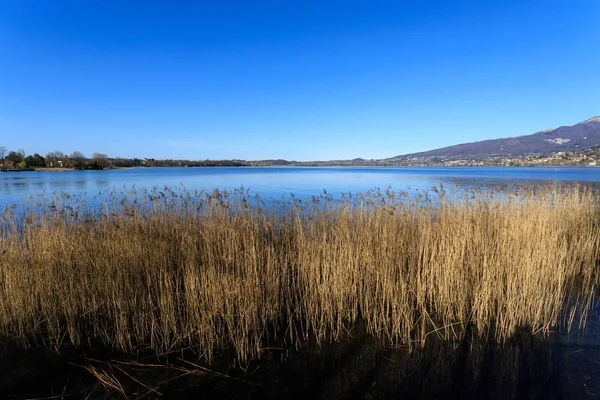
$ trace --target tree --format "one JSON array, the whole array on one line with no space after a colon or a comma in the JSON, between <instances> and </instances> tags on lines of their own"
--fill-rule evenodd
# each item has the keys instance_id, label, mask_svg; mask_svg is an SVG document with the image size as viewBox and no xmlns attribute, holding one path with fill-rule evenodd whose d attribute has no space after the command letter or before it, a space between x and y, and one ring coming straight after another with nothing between
<instances>
[{"instance_id":1,"label":"tree","mask_svg":"<svg viewBox=\"0 0 600 400\"><path fill-rule=\"evenodd\" d=\"M66 157L63 152L59 151L55 151L47 153L46 158L46 165L50 167L57 167L61 166L60 164L66 165Z\"/></svg>"},{"instance_id":2,"label":"tree","mask_svg":"<svg viewBox=\"0 0 600 400\"><path fill-rule=\"evenodd\" d=\"M46 165L45 159L42 157L37 153L36 152L33 156L29 156L25 157L24 161L25 161L27 167L34 167L38 168L45 167Z\"/></svg>"},{"instance_id":3,"label":"tree","mask_svg":"<svg viewBox=\"0 0 600 400\"><path fill-rule=\"evenodd\" d=\"M57 166L57 163L58 159L56 155L56 152L48 152L46 156L46 162L49 167L53 167Z\"/></svg>"},{"instance_id":4,"label":"tree","mask_svg":"<svg viewBox=\"0 0 600 400\"><path fill-rule=\"evenodd\" d=\"M24 159L20 153L13 151L11 151L6 158L13 166L17 166L20 163L24 161Z\"/></svg>"},{"instance_id":5,"label":"tree","mask_svg":"<svg viewBox=\"0 0 600 400\"><path fill-rule=\"evenodd\" d=\"M69 160L67 155L61 151L55 151L55 154L57 158L57 167L62 167L68 165Z\"/></svg>"},{"instance_id":6,"label":"tree","mask_svg":"<svg viewBox=\"0 0 600 400\"><path fill-rule=\"evenodd\" d=\"M74 151L70 156L70 164L76 168L76 169L80 169L83 168L87 160L85 156L82 152L78 151Z\"/></svg>"},{"instance_id":7,"label":"tree","mask_svg":"<svg viewBox=\"0 0 600 400\"><path fill-rule=\"evenodd\" d=\"M2 167L4 167L4 162L6 155L8 151L8 149L4 146L0 146L0 162L2 163Z\"/></svg>"},{"instance_id":8,"label":"tree","mask_svg":"<svg viewBox=\"0 0 600 400\"><path fill-rule=\"evenodd\" d=\"M44 167L46 166L46 162L44 158L40 155L37 153L35 153L33 157L34 158L35 166L38 167Z\"/></svg>"},{"instance_id":9,"label":"tree","mask_svg":"<svg viewBox=\"0 0 600 400\"><path fill-rule=\"evenodd\" d=\"M92 159L94 165L100 168L107 168L109 164L108 157L106 154L100 153L94 153Z\"/></svg>"}]
</instances>

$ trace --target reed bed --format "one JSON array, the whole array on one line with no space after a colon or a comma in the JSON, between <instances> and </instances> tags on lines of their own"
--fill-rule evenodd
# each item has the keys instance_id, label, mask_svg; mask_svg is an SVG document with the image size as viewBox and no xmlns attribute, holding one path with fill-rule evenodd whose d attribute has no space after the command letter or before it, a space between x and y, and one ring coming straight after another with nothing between
<instances>
[{"instance_id":1,"label":"reed bed","mask_svg":"<svg viewBox=\"0 0 600 400\"><path fill-rule=\"evenodd\" d=\"M423 345L431 337L460 341L470 334L505 342L523 329L535 334L548 334L560 324L568 328L573 321L584 321L598 284L600 215L594 192L584 187L553 186L491 192L472 191L447 195L442 188L416 196L389 190L344 197L336 202L327 193L308 199L291 198L267 201L244 190L188 193L185 189L128 190L108 195L93 208L67 195L44 196L32 202L25 212L6 209L0 234L0 342L13 346L49 346L59 349L64 343L130 352L151 348L160 354L191 348L210 362L216 349L233 348L239 361L248 361L274 342L294 346L308 339L321 343L345 339L358 326L386 342L410 347Z\"/></svg>"}]
</instances>

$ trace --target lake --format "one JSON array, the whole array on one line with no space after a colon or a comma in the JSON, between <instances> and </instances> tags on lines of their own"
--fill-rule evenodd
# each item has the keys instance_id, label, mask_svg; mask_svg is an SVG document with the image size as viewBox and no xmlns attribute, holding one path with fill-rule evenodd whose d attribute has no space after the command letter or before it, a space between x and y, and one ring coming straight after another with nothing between
<instances>
[{"instance_id":1,"label":"lake","mask_svg":"<svg viewBox=\"0 0 600 400\"><path fill-rule=\"evenodd\" d=\"M302 197L320 194L325 189L335 197L343 193L365 192L376 187L384 189L391 185L394 190L422 191L442 184L448 189L514 185L541 184L552 181L595 183L600 181L600 168L588 167L225 167L213 168L137 168L124 170L78 171L0 172L0 207L21 202L27 195L34 196L43 193L56 193L82 194L89 199L104 191L126 187L147 188L184 185L189 190L203 189L211 191L216 188L229 190L244 187L264 197L279 197L292 194Z\"/></svg>"}]
</instances>

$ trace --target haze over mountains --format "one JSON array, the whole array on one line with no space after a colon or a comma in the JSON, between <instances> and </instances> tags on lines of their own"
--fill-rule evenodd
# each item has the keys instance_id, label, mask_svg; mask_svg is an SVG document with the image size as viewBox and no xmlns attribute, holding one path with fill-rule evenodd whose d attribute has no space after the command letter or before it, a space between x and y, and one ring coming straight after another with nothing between
<instances>
[{"instance_id":1,"label":"haze over mountains","mask_svg":"<svg viewBox=\"0 0 600 400\"><path fill-rule=\"evenodd\" d=\"M551 153L584 150L600 145L600 115L571 126L563 126L558 128L541 131L530 135L490 140L461 144L423 152L400 155L386 159L386 161L403 161L411 159L432 159L436 158L448 160L465 159L482 159L498 157L522 157L532 155L547 155Z\"/></svg>"}]
</instances>

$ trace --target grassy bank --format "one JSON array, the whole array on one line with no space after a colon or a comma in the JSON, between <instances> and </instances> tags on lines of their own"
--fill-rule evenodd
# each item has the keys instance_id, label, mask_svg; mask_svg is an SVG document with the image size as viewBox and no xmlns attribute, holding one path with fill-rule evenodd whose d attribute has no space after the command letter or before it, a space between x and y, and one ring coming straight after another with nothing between
<instances>
[{"instance_id":1,"label":"grassy bank","mask_svg":"<svg viewBox=\"0 0 600 400\"><path fill-rule=\"evenodd\" d=\"M326 194L309 200L292 199L272 205L242 191L231 193L189 193L183 190L134 191L110 197L91 215L67 198L42 199L19 224L7 209L0 241L0 342L14 346L40 345L59 348L64 343L131 352L149 347L161 353L190 348L210 361L216 348L232 347L241 361L258 355L274 341L292 346L308 338L325 343L346 337L360 323L370 334L396 344L419 346L432 337L461 341L467 333L504 341L523 329L538 334L548 333L560 322L567 324L590 305L598 279L600 213L593 192L581 188L551 187L521 190L501 195L477 192L431 198L427 196L411 197L404 193L378 192L334 202Z\"/></svg>"}]
</instances>

